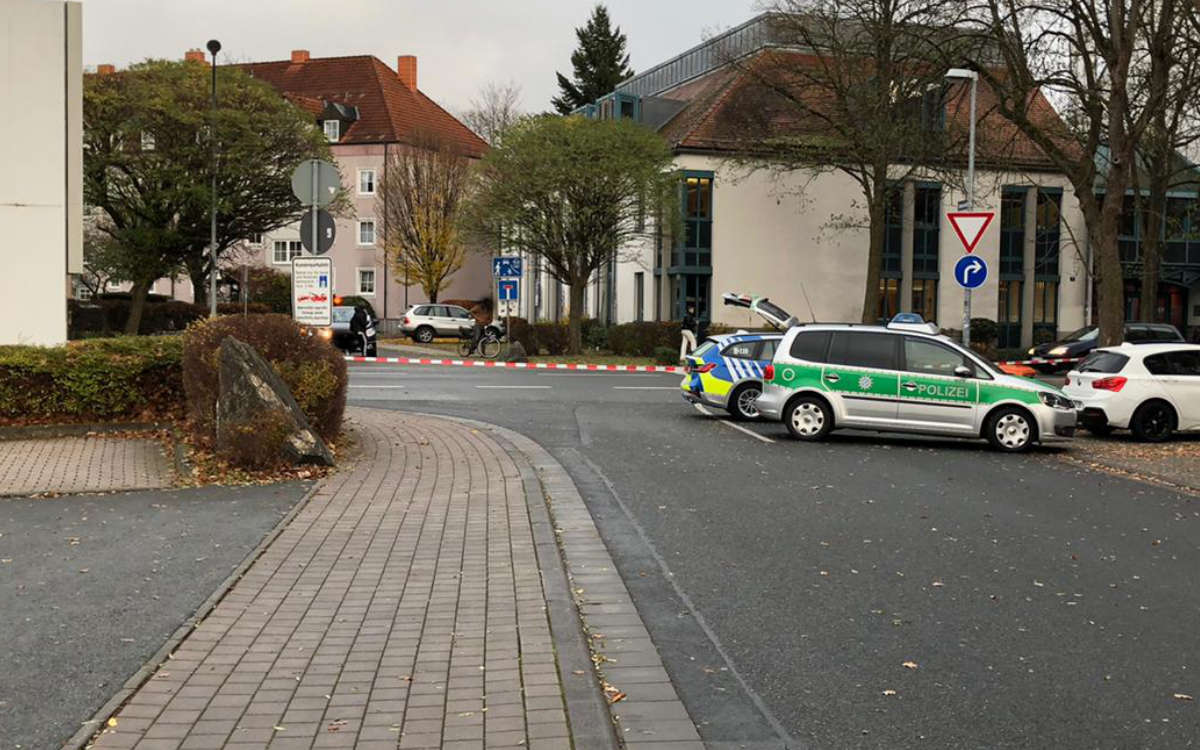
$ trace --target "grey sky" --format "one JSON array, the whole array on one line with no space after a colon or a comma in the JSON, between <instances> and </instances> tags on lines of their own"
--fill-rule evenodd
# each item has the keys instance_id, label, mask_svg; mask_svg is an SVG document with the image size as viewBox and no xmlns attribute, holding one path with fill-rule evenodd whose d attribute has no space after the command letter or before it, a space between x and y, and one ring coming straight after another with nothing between
<instances>
[{"instance_id":1,"label":"grey sky","mask_svg":"<svg viewBox=\"0 0 1200 750\"><path fill-rule=\"evenodd\" d=\"M397 54L418 55L420 88L448 109L463 109L481 85L489 81L514 80L523 87L523 107L538 111L549 108L549 99L557 92L553 71L571 72L569 57L575 43L573 29L585 21L595 0L84 0L84 59L86 64L112 63L121 67L148 57L181 59L187 47L203 47L208 38L218 37L233 60L287 59L291 49L308 48L314 57L372 53L394 68ZM639 71L691 47L710 34L746 20L755 13L755 0L610 0L606 3L614 20L627 35L634 69Z\"/></svg>"}]
</instances>

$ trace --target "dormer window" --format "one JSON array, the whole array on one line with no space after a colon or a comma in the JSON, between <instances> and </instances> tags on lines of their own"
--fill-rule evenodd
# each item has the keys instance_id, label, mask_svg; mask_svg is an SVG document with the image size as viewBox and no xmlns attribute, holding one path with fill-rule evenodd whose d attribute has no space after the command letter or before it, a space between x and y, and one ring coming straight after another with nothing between
<instances>
[{"instance_id":1,"label":"dormer window","mask_svg":"<svg viewBox=\"0 0 1200 750\"><path fill-rule=\"evenodd\" d=\"M329 142L336 143L340 137L340 121L335 119L328 119L323 121L324 134Z\"/></svg>"}]
</instances>

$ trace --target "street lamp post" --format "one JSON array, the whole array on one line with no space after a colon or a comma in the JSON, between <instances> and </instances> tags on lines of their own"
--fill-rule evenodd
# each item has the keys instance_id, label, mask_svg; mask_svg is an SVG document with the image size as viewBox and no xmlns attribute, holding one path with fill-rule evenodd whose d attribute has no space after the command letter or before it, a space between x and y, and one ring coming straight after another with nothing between
<instances>
[{"instance_id":1,"label":"street lamp post","mask_svg":"<svg viewBox=\"0 0 1200 750\"><path fill-rule=\"evenodd\" d=\"M215 39L210 39L206 46L212 57L211 76L211 114L209 131L210 147L211 196L210 237L210 282L209 286L210 308L210 317L217 317L217 177L216 173L217 163L217 152L215 132L217 81L216 73L217 55L221 48L221 43Z\"/></svg>"},{"instance_id":2,"label":"street lamp post","mask_svg":"<svg viewBox=\"0 0 1200 750\"><path fill-rule=\"evenodd\" d=\"M954 68L947 71L945 75L945 79L970 80L968 164L966 186L966 210L973 211L975 199L975 154L976 132L976 112L978 71L961 68ZM962 340L964 347L970 347L970 326L972 289L964 289Z\"/></svg>"}]
</instances>

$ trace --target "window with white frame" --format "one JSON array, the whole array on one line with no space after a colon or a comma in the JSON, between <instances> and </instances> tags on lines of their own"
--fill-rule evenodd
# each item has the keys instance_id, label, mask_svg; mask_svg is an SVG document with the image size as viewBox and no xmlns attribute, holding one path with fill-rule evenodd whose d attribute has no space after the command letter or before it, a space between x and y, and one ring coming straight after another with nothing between
<instances>
[{"instance_id":1,"label":"window with white frame","mask_svg":"<svg viewBox=\"0 0 1200 750\"><path fill-rule=\"evenodd\" d=\"M277 241L273 242L273 262L277 264L284 264L289 263L292 259L302 254L302 243L298 240Z\"/></svg>"},{"instance_id":2,"label":"window with white frame","mask_svg":"<svg viewBox=\"0 0 1200 750\"><path fill-rule=\"evenodd\" d=\"M359 182L358 191L359 195L373 195L376 191L376 171L373 169L363 169L358 171Z\"/></svg>"},{"instance_id":3,"label":"window with white frame","mask_svg":"<svg viewBox=\"0 0 1200 750\"><path fill-rule=\"evenodd\" d=\"M358 288L358 294L363 295L374 295L376 284L376 272L374 268L357 268Z\"/></svg>"},{"instance_id":4,"label":"window with white frame","mask_svg":"<svg viewBox=\"0 0 1200 750\"><path fill-rule=\"evenodd\" d=\"M358 219L358 244L361 246L370 246L375 244L375 219Z\"/></svg>"},{"instance_id":5,"label":"window with white frame","mask_svg":"<svg viewBox=\"0 0 1200 750\"><path fill-rule=\"evenodd\" d=\"M250 234L248 240L247 238L247 243L252 246L261 247L263 243L263 237L262 233L255 232Z\"/></svg>"},{"instance_id":6,"label":"window with white frame","mask_svg":"<svg viewBox=\"0 0 1200 750\"><path fill-rule=\"evenodd\" d=\"M329 142L337 142L340 137L340 121L335 119L323 121L324 134Z\"/></svg>"}]
</instances>

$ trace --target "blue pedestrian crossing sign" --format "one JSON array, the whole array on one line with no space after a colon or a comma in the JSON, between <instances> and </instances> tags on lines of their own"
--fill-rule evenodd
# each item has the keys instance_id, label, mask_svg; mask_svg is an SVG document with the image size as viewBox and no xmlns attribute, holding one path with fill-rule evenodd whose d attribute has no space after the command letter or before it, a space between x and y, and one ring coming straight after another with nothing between
<instances>
[{"instance_id":1,"label":"blue pedestrian crossing sign","mask_svg":"<svg viewBox=\"0 0 1200 750\"><path fill-rule=\"evenodd\" d=\"M498 282L498 293L497 297L499 301L517 301L519 298L519 279L503 279Z\"/></svg>"},{"instance_id":2,"label":"blue pedestrian crossing sign","mask_svg":"<svg viewBox=\"0 0 1200 750\"><path fill-rule=\"evenodd\" d=\"M522 258L518 256L502 256L493 258L493 276L497 278L505 278L520 277L522 274Z\"/></svg>"},{"instance_id":3,"label":"blue pedestrian crossing sign","mask_svg":"<svg viewBox=\"0 0 1200 750\"><path fill-rule=\"evenodd\" d=\"M981 286L986 282L988 275L988 268L986 263L981 257L971 254L962 256L956 263L954 270L955 281L965 289L975 289Z\"/></svg>"}]
</instances>

